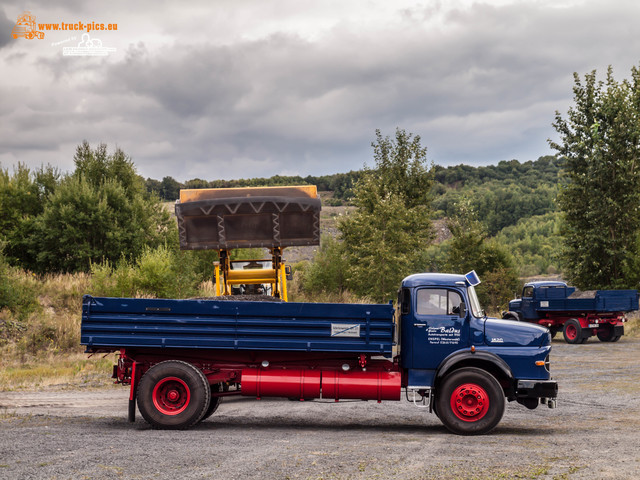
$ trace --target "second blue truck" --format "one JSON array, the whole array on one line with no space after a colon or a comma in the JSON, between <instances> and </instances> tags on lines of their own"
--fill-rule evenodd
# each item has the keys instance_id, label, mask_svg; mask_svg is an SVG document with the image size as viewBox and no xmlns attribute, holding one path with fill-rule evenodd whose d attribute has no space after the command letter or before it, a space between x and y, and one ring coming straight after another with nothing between
<instances>
[{"instance_id":1,"label":"second blue truck","mask_svg":"<svg viewBox=\"0 0 640 480\"><path fill-rule=\"evenodd\" d=\"M548 327L553 337L561 331L566 342L572 344L584 343L592 336L596 335L602 342L617 342L624 333L624 324L627 320L625 314L639 309L639 295L637 290L598 290L581 292L563 282L555 281L526 282L523 289L521 298L509 302L509 311L503 313L503 318L534 323Z\"/></svg>"}]
</instances>

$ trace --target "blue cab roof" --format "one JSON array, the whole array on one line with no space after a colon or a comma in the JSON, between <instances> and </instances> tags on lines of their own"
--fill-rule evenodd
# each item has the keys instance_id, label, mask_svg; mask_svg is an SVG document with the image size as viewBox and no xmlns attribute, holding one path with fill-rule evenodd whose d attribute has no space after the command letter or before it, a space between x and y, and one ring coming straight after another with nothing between
<instances>
[{"instance_id":1,"label":"blue cab roof","mask_svg":"<svg viewBox=\"0 0 640 480\"><path fill-rule=\"evenodd\" d=\"M553 287L567 287L567 284L563 282L557 281L535 281L533 282L528 282L524 285L526 286L533 286L534 288Z\"/></svg>"},{"instance_id":2,"label":"blue cab roof","mask_svg":"<svg viewBox=\"0 0 640 480\"><path fill-rule=\"evenodd\" d=\"M466 287L467 283L464 275L456 274L434 273L420 273L418 274L414 274L407 277L402 281L402 287L410 288L420 286L453 286L460 285L459 281Z\"/></svg>"}]
</instances>

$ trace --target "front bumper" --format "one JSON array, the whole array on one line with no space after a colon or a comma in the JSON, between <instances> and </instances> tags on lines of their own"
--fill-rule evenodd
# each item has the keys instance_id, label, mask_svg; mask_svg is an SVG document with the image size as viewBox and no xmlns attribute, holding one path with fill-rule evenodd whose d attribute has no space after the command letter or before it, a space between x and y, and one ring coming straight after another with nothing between
<instances>
[{"instance_id":1,"label":"front bumper","mask_svg":"<svg viewBox=\"0 0 640 480\"><path fill-rule=\"evenodd\" d=\"M533 406L533 403L538 404L538 399L542 404L546 404L550 408L555 408L556 404L556 398L558 394L558 383L554 380L518 380L516 387L516 397L519 403Z\"/></svg>"}]
</instances>

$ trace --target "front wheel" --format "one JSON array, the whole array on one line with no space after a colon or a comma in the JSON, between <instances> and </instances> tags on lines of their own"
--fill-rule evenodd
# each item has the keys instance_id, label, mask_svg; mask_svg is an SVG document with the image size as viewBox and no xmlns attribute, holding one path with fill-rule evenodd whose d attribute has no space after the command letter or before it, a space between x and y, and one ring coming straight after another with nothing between
<instances>
[{"instance_id":1,"label":"front wheel","mask_svg":"<svg viewBox=\"0 0 640 480\"><path fill-rule=\"evenodd\" d=\"M188 363L175 360L169 360L157 364L147 371L141 379L138 390L138 407L142 415L154 428L171 429L185 429L200 421L210 406L211 392L209 384L205 376L199 369Z\"/></svg>"},{"instance_id":2,"label":"front wheel","mask_svg":"<svg viewBox=\"0 0 640 480\"><path fill-rule=\"evenodd\" d=\"M488 433L496 427L504 414L505 402L503 390L495 377L483 370L476 368L465 368L453 372L444 379L436 398L436 404L439 417L447 429L454 433L462 435L475 435Z\"/></svg>"}]
</instances>

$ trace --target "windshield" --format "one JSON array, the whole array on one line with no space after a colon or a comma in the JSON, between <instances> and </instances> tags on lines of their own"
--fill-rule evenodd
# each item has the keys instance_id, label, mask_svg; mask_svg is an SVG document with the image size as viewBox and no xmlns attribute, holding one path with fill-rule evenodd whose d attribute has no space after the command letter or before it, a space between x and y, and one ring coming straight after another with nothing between
<instances>
[{"instance_id":1,"label":"windshield","mask_svg":"<svg viewBox=\"0 0 640 480\"><path fill-rule=\"evenodd\" d=\"M481 307L478 299L477 295L473 286L468 286L467 291L470 304L471 311L474 316L480 318L485 316L484 312Z\"/></svg>"}]
</instances>

